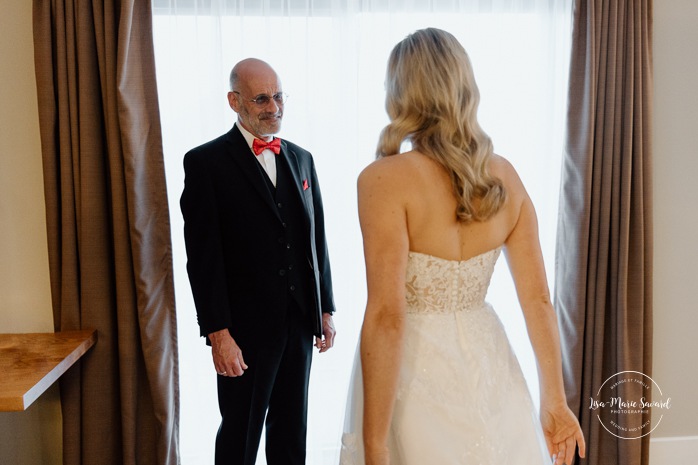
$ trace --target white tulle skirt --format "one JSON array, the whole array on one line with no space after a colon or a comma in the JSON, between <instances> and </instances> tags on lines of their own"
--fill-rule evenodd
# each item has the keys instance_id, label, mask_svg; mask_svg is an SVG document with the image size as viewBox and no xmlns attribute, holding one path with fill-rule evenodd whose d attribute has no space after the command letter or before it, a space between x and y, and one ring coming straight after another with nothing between
<instances>
[{"instance_id":1,"label":"white tulle skirt","mask_svg":"<svg viewBox=\"0 0 698 465\"><path fill-rule=\"evenodd\" d=\"M390 447L392 465L466 464L489 465L546 465L551 463L539 421L518 362L511 348L502 324L491 307L487 303L479 309L446 313L408 313L399 387L391 426ZM348 398L340 465L363 465L362 424L363 401L360 359L357 351Z\"/></svg>"}]
</instances>

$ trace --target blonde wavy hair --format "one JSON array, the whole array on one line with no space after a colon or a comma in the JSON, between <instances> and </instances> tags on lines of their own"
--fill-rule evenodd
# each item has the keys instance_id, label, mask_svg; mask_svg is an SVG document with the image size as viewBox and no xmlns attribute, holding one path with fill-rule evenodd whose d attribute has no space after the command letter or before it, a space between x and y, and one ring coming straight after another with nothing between
<instances>
[{"instance_id":1,"label":"blonde wavy hair","mask_svg":"<svg viewBox=\"0 0 698 465\"><path fill-rule=\"evenodd\" d=\"M382 131L377 148L377 158L398 154L403 141L409 140L415 149L441 164L449 173L458 203L456 211L457 218L464 223L486 220L496 214L506 201L506 193L501 180L489 174L488 163L493 152L491 140L478 124L476 116L479 102L479 94L469 58L465 50L453 35L440 29L428 28L412 33L394 47L389 58L386 80L386 109L391 121Z\"/></svg>"}]
</instances>

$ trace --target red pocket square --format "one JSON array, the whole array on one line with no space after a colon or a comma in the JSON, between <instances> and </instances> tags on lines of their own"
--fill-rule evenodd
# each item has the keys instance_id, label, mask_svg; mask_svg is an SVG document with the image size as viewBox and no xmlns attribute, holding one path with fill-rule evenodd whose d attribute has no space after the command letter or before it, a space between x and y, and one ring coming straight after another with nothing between
<instances>
[{"instance_id":1,"label":"red pocket square","mask_svg":"<svg viewBox=\"0 0 698 465\"><path fill-rule=\"evenodd\" d=\"M308 189L309 187L307 179L304 179L303 182L303 189L304 191Z\"/></svg>"}]
</instances>

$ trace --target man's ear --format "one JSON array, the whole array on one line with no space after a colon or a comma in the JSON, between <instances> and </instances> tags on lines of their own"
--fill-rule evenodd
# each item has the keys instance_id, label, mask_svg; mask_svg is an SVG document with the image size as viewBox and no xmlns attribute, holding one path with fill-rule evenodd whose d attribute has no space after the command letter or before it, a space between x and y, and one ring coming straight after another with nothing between
<instances>
[{"instance_id":1,"label":"man's ear","mask_svg":"<svg viewBox=\"0 0 698 465\"><path fill-rule=\"evenodd\" d=\"M231 91L227 94L229 105L236 113L239 113L238 108L239 110L239 103L235 93Z\"/></svg>"}]
</instances>

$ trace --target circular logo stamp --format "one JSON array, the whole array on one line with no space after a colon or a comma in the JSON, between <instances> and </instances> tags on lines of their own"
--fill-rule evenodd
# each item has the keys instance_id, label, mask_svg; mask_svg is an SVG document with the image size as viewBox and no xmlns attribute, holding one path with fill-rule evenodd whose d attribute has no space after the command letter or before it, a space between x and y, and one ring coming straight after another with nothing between
<instances>
[{"instance_id":1,"label":"circular logo stamp","mask_svg":"<svg viewBox=\"0 0 698 465\"><path fill-rule=\"evenodd\" d=\"M607 432L621 439L638 439L651 433L660 423L664 415L671 407L671 398L665 396L658 384L651 378L643 373L635 371L624 371L615 374L604 381L595 396L590 398L589 409L595 413L599 422Z\"/></svg>"}]
</instances>

